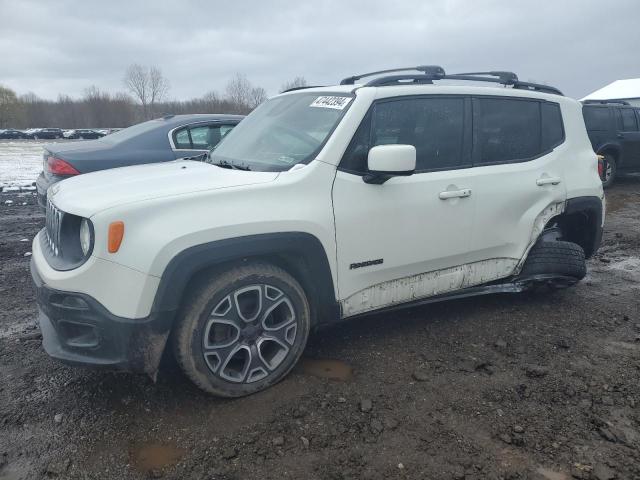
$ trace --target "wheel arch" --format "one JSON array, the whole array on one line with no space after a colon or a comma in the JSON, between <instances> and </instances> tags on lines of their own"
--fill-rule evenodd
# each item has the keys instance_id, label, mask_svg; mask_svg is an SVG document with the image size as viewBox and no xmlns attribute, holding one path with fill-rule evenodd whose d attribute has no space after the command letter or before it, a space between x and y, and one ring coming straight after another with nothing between
<instances>
[{"instance_id":1,"label":"wheel arch","mask_svg":"<svg viewBox=\"0 0 640 480\"><path fill-rule=\"evenodd\" d=\"M283 232L254 235L216 241L189 247L172 258L163 273L154 300L152 311L177 311L186 293L193 284L223 268L228 268L235 264L252 260L272 263L286 270L299 281L308 296L312 313L312 324L329 323L340 319L340 311L336 297L333 279L326 251L318 238L308 233L300 232Z\"/></svg>"},{"instance_id":2,"label":"wheel arch","mask_svg":"<svg viewBox=\"0 0 640 480\"><path fill-rule=\"evenodd\" d=\"M613 143L606 143L599 146L596 153L603 155L608 153L614 156L615 161L620 162L621 153L621 149L620 145Z\"/></svg>"},{"instance_id":3,"label":"wheel arch","mask_svg":"<svg viewBox=\"0 0 640 480\"><path fill-rule=\"evenodd\" d=\"M554 226L558 227L562 233L562 239L578 244L583 248L586 258L590 258L598 249L601 243L602 233L603 214L602 201L599 197L593 196L586 196L582 197L578 197L567 200L563 213L551 219L547 224L546 228Z\"/></svg>"}]
</instances>

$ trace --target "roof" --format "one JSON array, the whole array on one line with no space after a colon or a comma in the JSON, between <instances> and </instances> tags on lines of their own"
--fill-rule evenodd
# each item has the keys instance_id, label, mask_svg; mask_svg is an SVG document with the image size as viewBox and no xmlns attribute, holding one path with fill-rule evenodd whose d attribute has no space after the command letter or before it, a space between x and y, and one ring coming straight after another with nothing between
<instances>
[{"instance_id":1,"label":"roof","mask_svg":"<svg viewBox=\"0 0 640 480\"><path fill-rule=\"evenodd\" d=\"M244 115L216 114L182 114L180 115L168 115L154 119L155 121L162 122L166 125L174 126L178 126L184 123L187 123L201 121L239 121L243 119Z\"/></svg>"},{"instance_id":2,"label":"roof","mask_svg":"<svg viewBox=\"0 0 640 480\"><path fill-rule=\"evenodd\" d=\"M582 100L603 100L626 99L631 99L640 98L640 78L633 79L629 79L617 80L602 88L597 90L581 99Z\"/></svg>"},{"instance_id":3,"label":"roof","mask_svg":"<svg viewBox=\"0 0 640 480\"><path fill-rule=\"evenodd\" d=\"M345 94L354 93L358 95L366 91L375 91L375 98L382 98L409 95L444 94L457 95L492 95L516 97L538 98L556 102L562 102L570 97L565 97L555 94L529 90L517 89L496 84L482 85L463 83L465 84L437 84L416 84L381 86L367 86L362 84L348 85L338 85L301 89L280 94L281 95L294 95L306 93L315 93L319 95L336 94ZM572 98L570 102L576 102Z\"/></svg>"}]
</instances>

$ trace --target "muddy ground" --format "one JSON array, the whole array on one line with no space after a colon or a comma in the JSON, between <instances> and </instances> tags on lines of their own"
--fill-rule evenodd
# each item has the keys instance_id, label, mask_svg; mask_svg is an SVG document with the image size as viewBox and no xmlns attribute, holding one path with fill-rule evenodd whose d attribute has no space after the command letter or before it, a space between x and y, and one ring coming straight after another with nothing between
<instances>
[{"instance_id":1,"label":"muddy ground","mask_svg":"<svg viewBox=\"0 0 640 480\"><path fill-rule=\"evenodd\" d=\"M626 178L608 192L608 213L603 248L589 263L589 276L575 288L553 293L487 296L371 316L323 330L313 337L299 368L271 390L238 400L211 399L190 384L170 362L154 383L146 377L66 367L49 359L41 348L28 269L29 241L43 223L32 194L0 196L0 479L72 478L119 479L161 478L246 479L296 478L301 479L640 479L640 178Z\"/></svg>"}]
</instances>

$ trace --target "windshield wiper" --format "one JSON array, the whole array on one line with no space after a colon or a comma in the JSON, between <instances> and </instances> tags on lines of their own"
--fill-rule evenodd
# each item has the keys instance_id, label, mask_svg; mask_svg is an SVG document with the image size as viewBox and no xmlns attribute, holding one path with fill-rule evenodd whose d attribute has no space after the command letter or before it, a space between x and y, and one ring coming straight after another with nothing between
<instances>
[{"instance_id":1,"label":"windshield wiper","mask_svg":"<svg viewBox=\"0 0 640 480\"><path fill-rule=\"evenodd\" d=\"M249 166L245 165L238 165L232 162L225 160L220 159L222 160L220 160L216 162L211 163L215 165L223 168L240 170L245 171L249 171L251 170Z\"/></svg>"}]
</instances>

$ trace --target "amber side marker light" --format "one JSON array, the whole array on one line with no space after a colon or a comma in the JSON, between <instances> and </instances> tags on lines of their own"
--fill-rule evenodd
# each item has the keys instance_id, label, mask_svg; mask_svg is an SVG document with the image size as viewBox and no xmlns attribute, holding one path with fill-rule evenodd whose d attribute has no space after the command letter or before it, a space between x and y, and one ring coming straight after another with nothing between
<instances>
[{"instance_id":1,"label":"amber side marker light","mask_svg":"<svg viewBox=\"0 0 640 480\"><path fill-rule=\"evenodd\" d=\"M109 253L116 253L119 249L121 245L123 239L124 233L124 223L121 221L118 221L110 223L108 231L108 249Z\"/></svg>"}]
</instances>

